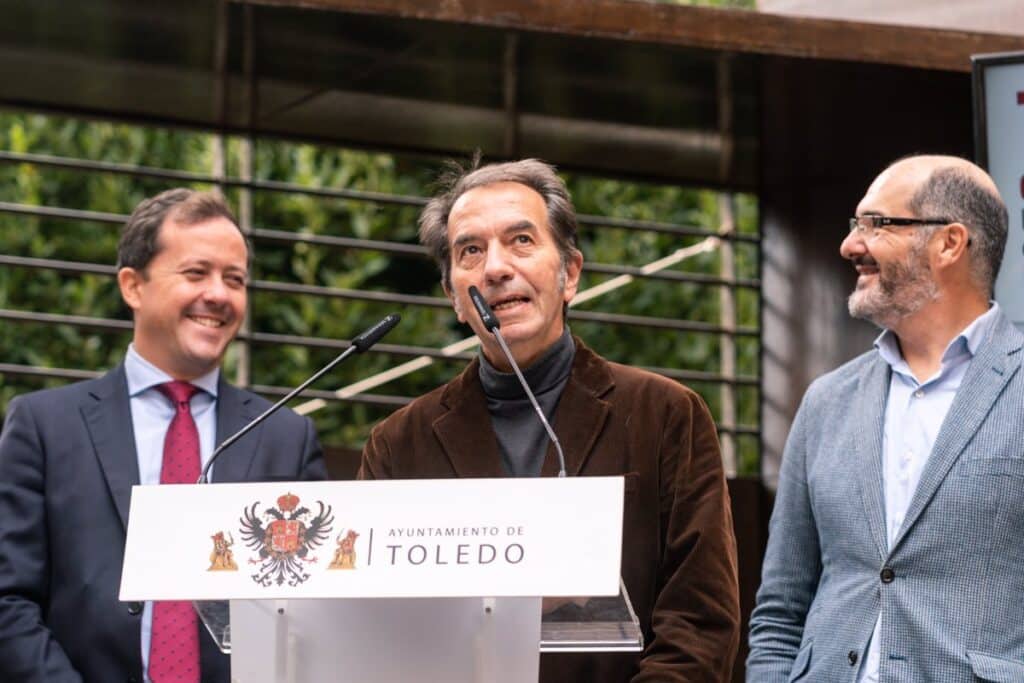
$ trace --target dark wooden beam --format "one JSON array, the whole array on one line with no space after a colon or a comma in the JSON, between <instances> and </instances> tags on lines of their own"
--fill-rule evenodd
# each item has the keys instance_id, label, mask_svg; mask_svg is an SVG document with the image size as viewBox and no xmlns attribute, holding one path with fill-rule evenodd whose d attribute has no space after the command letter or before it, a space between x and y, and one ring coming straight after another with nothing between
<instances>
[{"instance_id":1,"label":"dark wooden beam","mask_svg":"<svg viewBox=\"0 0 1024 683\"><path fill-rule=\"evenodd\" d=\"M238 0L255 4L298 7L466 24L509 29L617 39L721 51L886 64L958 72L970 72L972 54L1024 50L1024 37L774 15L751 11L708 8L626 0L420 0Z\"/></svg>"}]
</instances>

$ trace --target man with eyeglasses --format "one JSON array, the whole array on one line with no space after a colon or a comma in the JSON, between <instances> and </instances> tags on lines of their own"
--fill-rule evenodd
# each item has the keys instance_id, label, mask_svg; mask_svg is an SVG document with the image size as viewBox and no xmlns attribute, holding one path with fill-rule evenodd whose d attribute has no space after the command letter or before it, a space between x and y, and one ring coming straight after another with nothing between
<instances>
[{"instance_id":1,"label":"man with eyeglasses","mask_svg":"<svg viewBox=\"0 0 1024 683\"><path fill-rule=\"evenodd\" d=\"M918 155L894 163L874 180L858 207L840 251L859 274L848 303L850 313L884 328L873 349L814 382L806 393L786 444L760 590L751 623L747 681L818 681L864 683L879 681L1024 681L1024 372L1020 372L1024 339L991 299L1007 236L1007 211L990 176L965 159Z\"/></svg>"}]
</instances>

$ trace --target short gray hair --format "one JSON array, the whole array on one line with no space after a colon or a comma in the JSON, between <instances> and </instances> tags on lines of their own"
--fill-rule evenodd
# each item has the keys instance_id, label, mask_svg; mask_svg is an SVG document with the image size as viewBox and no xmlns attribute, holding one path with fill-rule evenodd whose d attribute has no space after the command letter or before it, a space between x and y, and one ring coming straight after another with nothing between
<instances>
[{"instance_id":1,"label":"short gray hair","mask_svg":"<svg viewBox=\"0 0 1024 683\"><path fill-rule=\"evenodd\" d=\"M935 170L915 192L908 205L915 215L923 217L942 217L951 221L961 223L968 229L971 239L970 261L972 274L978 285L987 289L987 295L991 297L1003 257L1008 234L1008 213L1005 205L999 196L991 191L962 169L955 167L946 167Z\"/></svg>"},{"instance_id":2,"label":"short gray hair","mask_svg":"<svg viewBox=\"0 0 1024 683\"><path fill-rule=\"evenodd\" d=\"M453 206L460 196L473 189L498 183L511 182L522 184L536 191L544 200L547 210L548 222L564 265L574 253L578 253L577 226L575 211L567 188L552 166L537 159L530 159L480 166L478 156L468 169L449 161L449 168L438 180L439 193L428 202L419 219L419 238L439 267L443 285L447 291L450 287L450 247L448 239L448 219Z\"/></svg>"}]
</instances>

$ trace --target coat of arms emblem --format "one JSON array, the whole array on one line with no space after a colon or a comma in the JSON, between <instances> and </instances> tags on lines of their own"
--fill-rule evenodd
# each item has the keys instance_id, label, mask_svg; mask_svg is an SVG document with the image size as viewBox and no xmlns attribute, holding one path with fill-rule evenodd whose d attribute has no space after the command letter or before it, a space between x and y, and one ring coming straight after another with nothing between
<instances>
[{"instance_id":1,"label":"coat of arms emblem","mask_svg":"<svg viewBox=\"0 0 1024 683\"><path fill-rule=\"evenodd\" d=\"M213 550L209 557L211 564L207 571L236 571L238 568L233 558L233 553L231 548L234 544L234 539L229 531L226 538L223 531L219 531L211 537L213 544Z\"/></svg>"},{"instance_id":2,"label":"coat of arms emblem","mask_svg":"<svg viewBox=\"0 0 1024 683\"><path fill-rule=\"evenodd\" d=\"M332 570L339 569L355 569L356 565L356 557L355 542L359 535L356 531L349 529L344 537L340 532L336 540L337 546L331 563L328 568Z\"/></svg>"},{"instance_id":3,"label":"coat of arms emblem","mask_svg":"<svg viewBox=\"0 0 1024 683\"><path fill-rule=\"evenodd\" d=\"M257 554L248 563L259 565L259 569L251 578L261 586L281 585L287 581L289 586L297 586L311 577L305 570L304 563L312 563L318 560L309 553L328 539L333 520L332 508L317 500L319 512L314 516L308 507L299 507L299 497L288 493L277 498L277 507L268 507L261 516L257 512L259 500L243 511L243 516L240 520L242 541Z\"/></svg>"}]
</instances>

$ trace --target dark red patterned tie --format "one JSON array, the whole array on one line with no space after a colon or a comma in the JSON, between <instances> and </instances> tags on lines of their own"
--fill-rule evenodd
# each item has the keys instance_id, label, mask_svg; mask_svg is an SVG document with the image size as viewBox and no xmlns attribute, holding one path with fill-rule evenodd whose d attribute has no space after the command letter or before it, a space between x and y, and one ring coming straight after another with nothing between
<instances>
[{"instance_id":1,"label":"dark red patterned tie","mask_svg":"<svg viewBox=\"0 0 1024 683\"><path fill-rule=\"evenodd\" d=\"M153 606L151 641L148 671L150 679L155 683L198 683L200 679L200 660L198 618L191 603L187 601L156 601ZM200 389L184 381L173 381L155 387L175 405L175 414L167 430L164 445L160 484L194 484L200 475L200 460L198 431L190 410L190 399Z\"/></svg>"}]
</instances>

